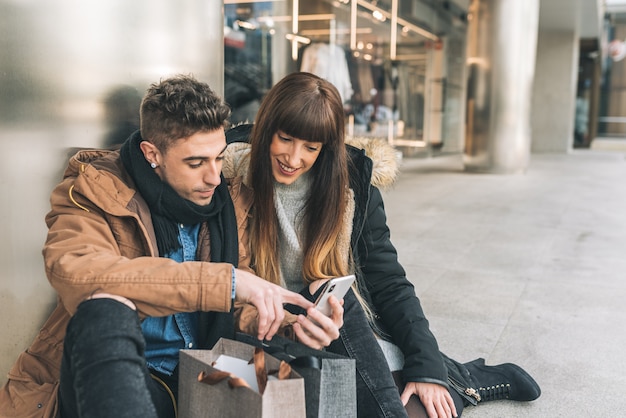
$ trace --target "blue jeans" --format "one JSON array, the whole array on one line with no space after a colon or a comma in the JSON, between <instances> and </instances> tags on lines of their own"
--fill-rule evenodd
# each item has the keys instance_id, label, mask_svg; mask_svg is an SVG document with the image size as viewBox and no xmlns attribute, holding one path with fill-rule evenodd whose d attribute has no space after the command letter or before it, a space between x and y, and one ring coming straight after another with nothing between
<instances>
[{"instance_id":1,"label":"blue jeans","mask_svg":"<svg viewBox=\"0 0 626 418\"><path fill-rule=\"evenodd\" d=\"M357 408L359 417L427 417L426 411L417 397L412 395L406 410L400 399L400 388L404 386L397 375L395 381L382 350L379 345L362 308L351 289L344 297L344 324L340 331L340 338L334 341L326 350L332 352L355 359L357 372ZM460 396L453 390L449 390L455 403L459 418L463 408L463 402Z\"/></svg>"},{"instance_id":2,"label":"blue jeans","mask_svg":"<svg viewBox=\"0 0 626 418\"><path fill-rule=\"evenodd\" d=\"M62 418L86 417L93 418L114 417L118 418L135 417L166 418L174 417L174 409L171 396L162 384L152 378L146 364L144 353L145 345L137 313L122 303L109 299L93 299L81 303L69 323L64 343L59 392L59 407Z\"/></svg>"},{"instance_id":3,"label":"blue jeans","mask_svg":"<svg viewBox=\"0 0 626 418\"><path fill-rule=\"evenodd\" d=\"M384 355L372 331L365 314L354 294L351 290L344 296L344 324L340 331L340 338L334 341L326 350L331 352L352 358L356 363L357 377L356 381L357 391L357 408L359 417L408 417L405 409L401 402L398 391Z\"/></svg>"}]
</instances>

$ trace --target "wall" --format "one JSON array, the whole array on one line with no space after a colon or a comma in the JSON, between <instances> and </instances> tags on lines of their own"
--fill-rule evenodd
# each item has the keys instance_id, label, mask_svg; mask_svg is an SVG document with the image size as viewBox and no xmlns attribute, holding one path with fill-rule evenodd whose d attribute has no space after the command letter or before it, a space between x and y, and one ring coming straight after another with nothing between
<instances>
[{"instance_id":1,"label":"wall","mask_svg":"<svg viewBox=\"0 0 626 418\"><path fill-rule=\"evenodd\" d=\"M104 103L110 92L122 85L141 96L149 84L174 73L191 73L210 84L221 94L223 82L223 26L221 1L186 0L181 2L150 0L81 2L77 0L49 0L44 2L0 0L0 180L0 318L0 376L5 376L18 354L27 347L55 304L55 296L44 273L41 251L46 235L44 217L49 208L48 199L52 187L59 181L69 152L76 147L93 147L102 145L106 134L113 128Z\"/></svg>"}]
</instances>

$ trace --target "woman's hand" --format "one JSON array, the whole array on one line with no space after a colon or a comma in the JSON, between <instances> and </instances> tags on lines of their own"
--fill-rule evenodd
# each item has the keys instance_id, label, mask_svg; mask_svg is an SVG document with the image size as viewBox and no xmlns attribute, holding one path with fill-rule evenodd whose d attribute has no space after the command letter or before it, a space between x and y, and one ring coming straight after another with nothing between
<instances>
[{"instance_id":1,"label":"woman's hand","mask_svg":"<svg viewBox=\"0 0 626 418\"><path fill-rule=\"evenodd\" d=\"M336 297L331 295L328 300L332 310L332 316L328 317L320 312L314 307L307 309L307 316L299 315L296 323L293 324L293 329L297 337L299 342L315 349L321 349L328 346L333 341L339 338L339 330L343 325L343 300L339 301Z\"/></svg>"},{"instance_id":2,"label":"woman's hand","mask_svg":"<svg viewBox=\"0 0 626 418\"><path fill-rule=\"evenodd\" d=\"M415 382L408 382L405 387L401 397L404 406L407 404L411 395L416 394L424 406L429 418L448 418L457 417L456 407L448 389L441 385L433 383Z\"/></svg>"}]
</instances>

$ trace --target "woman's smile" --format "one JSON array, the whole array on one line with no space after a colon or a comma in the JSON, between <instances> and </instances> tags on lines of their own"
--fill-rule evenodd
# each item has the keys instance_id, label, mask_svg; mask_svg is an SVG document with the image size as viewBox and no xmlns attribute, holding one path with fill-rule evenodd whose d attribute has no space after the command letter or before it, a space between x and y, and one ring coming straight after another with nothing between
<instances>
[{"instance_id":1,"label":"woman's smile","mask_svg":"<svg viewBox=\"0 0 626 418\"><path fill-rule=\"evenodd\" d=\"M282 163L281 161L277 160L280 170L286 175L292 175L297 172L298 169L299 171L299 168L293 168L287 165Z\"/></svg>"}]
</instances>

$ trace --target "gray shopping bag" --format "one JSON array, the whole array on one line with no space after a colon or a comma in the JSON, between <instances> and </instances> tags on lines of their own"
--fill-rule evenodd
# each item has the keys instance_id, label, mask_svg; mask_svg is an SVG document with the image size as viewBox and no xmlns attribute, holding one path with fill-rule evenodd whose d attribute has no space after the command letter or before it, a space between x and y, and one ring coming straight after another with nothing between
<instances>
[{"instance_id":1,"label":"gray shopping bag","mask_svg":"<svg viewBox=\"0 0 626 418\"><path fill-rule=\"evenodd\" d=\"M355 360L331 352L316 350L294 341L278 336L274 336L271 341L260 342L255 337L242 333L236 333L236 340L261 347L269 354L278 359L288 362L295 371L304 378L306 399L306 418L352 418L357 416L356 381L356 367Z\"/></svg>"},{"instance_id":2,"label":"gray shopping bag","mask_svg":"<svg viewBox=\"0 0 626 418\"><path fill-rule=\"evenodd\" d=\"M178 409L180 418L208 418L212 417L227 418L239 418L243 416L254 418L302 418L306 416L305 403L304 379L283 362L259 350L257 352L264 363L259 367L259 361L255 360L255 347L244 343L221 338L211 350L181 350L179 366L179 392ZM254 363L256 371L264 370L265 376L256 376L261 382L257 388L253 382L246 382L243 377L216 368L217 362L222 362L225 357L230 360L241 359L246 363ZM279 370L284 374L280 379L276 376Z\"/></svg>"}]
</instances>

